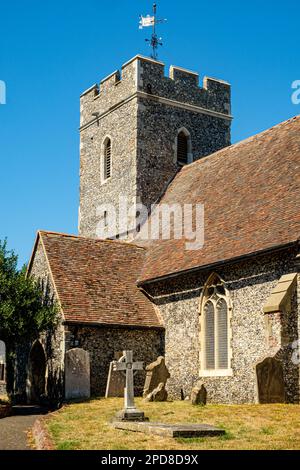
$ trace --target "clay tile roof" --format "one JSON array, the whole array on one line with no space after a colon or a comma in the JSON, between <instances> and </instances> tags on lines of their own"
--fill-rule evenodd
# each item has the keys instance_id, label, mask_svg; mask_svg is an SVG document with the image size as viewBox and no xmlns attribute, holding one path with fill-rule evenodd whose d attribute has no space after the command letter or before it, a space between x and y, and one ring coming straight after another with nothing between
<instances>
[{"instance_id":1,"label":"clay tile roof","mask_svg":"<svg viewBox=\"0 0 300 470\"><path fill-rule=\"evenodd\" d=\"M140 267L144 263L145 249L122 242L97 240L49 232L39 232L51 270L52 276L62 309L66 321L85 323L86 322L92 323L147 327L163 327L151 302L136 286L136 281Z\"/></svg>"},{"instance_id":2,"label":"clay tile roof","mask_svg":"<svg viewBox=\"0 0 300 470\"><path fill-rule=\"evenodd\" d=\"M181 203L204 203L205 217L205 232L204 248L197 250L186 251L185 240L158 240L150 243L143 269L139 279L145 281L194 268L206 266L295 242L300 238L300 115L244 141L226 148L183 168L172 182L160 203L168 204Z\"/></svg>"}]
</instances>

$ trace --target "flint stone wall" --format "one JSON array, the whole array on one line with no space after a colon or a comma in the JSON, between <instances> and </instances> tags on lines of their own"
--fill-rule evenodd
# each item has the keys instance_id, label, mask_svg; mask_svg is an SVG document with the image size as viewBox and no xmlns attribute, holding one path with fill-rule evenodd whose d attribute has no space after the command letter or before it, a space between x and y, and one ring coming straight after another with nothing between
<instances>
[{"instance_id":1,"label":"flint stone wall","mask_svg":"<svg viewBox=\"0 0 300 470\"><path fill-rule=\"evenodd\" d=\"M138 329L103 327L75 327L69 326L66 335L68 339L66 345L67 349L76 340L76 346L88 351L90 355L90 362L91 368L90 372L91 382L91 395L96 396L105 396L106 387L110 362L115 359L115 354L124 350L133 350L135 361L143 361L147 365L157 359L158 356L162 355L164 348L164 337L163 330L145 329ZM145 371L137 373L135 377L135 394L140 395L142 394L145 378Z\"/></svg>"},{"instance_id":2,"label":"flint stone wall","mask_svg":"<svg viewBox=\"0 0 300 470\"><path fill-rule=\"evenodd\" d=\"M201 377L200 350L200 325L199 321L200 297L204 285L212 271L201 271L197 273L181 275L180 277L154 283L145 287L159 308L166 327L165 346L166 363L171 375L167 387L171 397L180 399L182 388L185 396L190 395L193 384L200 378L208 391L208 403L254 403L258 401L258 397L255 366L265 358L277 354L277 358L282 362L286 389L286 398L289 403L299 403L299 365L294 365L291 359L293 351L290 344L299 338L300 284L298 275L297 292L294 293L291 312L287 314L278 314L264 315L263 306L282 275L296 271L294 250L285 250L272 255L261 256L250 260L226 266L216 269L216 273L225 281L230 293L232 308L231 326L232 376L224 377Z\"/></svg>"},{"instance_id":3,"label":"flint stone wall","mask_svg":"<svg viewBox=\"0 0 300 470\"><path fill-rule=\"evenodd\" d=\"M175 143L179 129L185 127L191 134L193 159L197 159L230 145L230 133L231 121L226 117L230 115L230 85L218 80L208 79L199 88L198 75L174 68L169 77L164 76L164 64L140 57L129 62L123 66L121 78L117 71L100 83L100 91L96 85L81 96L80 107L81 111L80 148L81 159L80 168L80 200L79 229L80 235L97 238L97 228L104 218L104 208L97 214L97 207L111 204L118 209L120 195L127 198L129 205L141 202L148 208L160 198L166 187L179 169L175 159L176 147ZM111 139L112 151L112 177L103 183L101 173L104 140L108 135ZM125 232L118 223L114 235ZM204 111L222 113L221 115L209 115ZM199 113L191 107L203 108L204 112ZM104 232L105 238L113 235L109 232ZM166 100L177 102L176 107ZM133 224L135 215L133 210Z\"/></svg>"}]
</instances>

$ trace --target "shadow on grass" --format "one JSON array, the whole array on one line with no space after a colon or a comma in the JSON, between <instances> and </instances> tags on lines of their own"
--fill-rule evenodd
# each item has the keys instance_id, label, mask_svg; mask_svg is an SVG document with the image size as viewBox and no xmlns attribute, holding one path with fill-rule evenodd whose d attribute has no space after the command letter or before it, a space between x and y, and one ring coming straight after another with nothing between
<instances>
[{"instance_id":1,"label":"shadow on grass","mask_svg":"<svg viewBox=\"0 0 300 470\"><path fill-rule=\"evenodd\" d=\"M79 398L75 399L64 400L63 403L63 405L83 404L87 404L96 401L94 400L99 400L100 402L100 398L98 397L92 397L88 399Z\"/></svg>"},{"instance_id":2,"label":"shadow on grass","mask_svg":"<svg viewBox=\"0 0 300 470\"><path fill-rule=\"evenodd\" d=\"M225 434L221 435L222 436L208 437L188 438L175 438L176 442L183 444L194 444L208 442L208 440L212 439L215 441L223 441L234 440L235 436L230 432L225 430Z\"/></svg>"}]
</instances>

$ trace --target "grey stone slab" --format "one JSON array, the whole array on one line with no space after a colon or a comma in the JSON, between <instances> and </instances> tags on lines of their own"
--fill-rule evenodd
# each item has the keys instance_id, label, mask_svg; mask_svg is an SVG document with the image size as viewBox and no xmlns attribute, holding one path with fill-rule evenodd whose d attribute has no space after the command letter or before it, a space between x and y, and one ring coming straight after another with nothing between
<instances>
[{"instance_id":1,"label":"grey stone slab","mask_svg":"<svg viewBox=\"0 0 300 470\"><path fill-rule=\"evenodd\" d=\"M86 399L90 398L90 363L89 352L79 348L75 348L70 350L66 352L65 369L65 399Z\"/></svg>"},{"instance_id":2,"label":"grey stone slab","mask_svg":"<svg viewBox=\"0 0 300 470\"><path fill-rule=\"evenodd\" d=\"M158 435L163 437L180 438L205 437L212 437L224 435L225 431L210 425L204 424L166 424L160 423L138 422L114 422L113 426L117 429L135 432L141 432L147 434L151 434Z\"/></svg>"}]
</instances>

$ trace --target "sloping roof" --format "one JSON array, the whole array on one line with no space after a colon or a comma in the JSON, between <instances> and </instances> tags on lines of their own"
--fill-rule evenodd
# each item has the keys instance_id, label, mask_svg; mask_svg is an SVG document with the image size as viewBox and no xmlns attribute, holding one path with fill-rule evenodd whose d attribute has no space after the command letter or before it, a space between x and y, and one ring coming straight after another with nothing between
<instances>
[{"instance_id":1,"label":"sloping roof","mask_svg":"<svg viewBox=\"0 0 300 470\"><path fill-rule=\"evenodd\" d=\"M107 324L141 327L163 327L151 302L136 286L136 281L140 268L144 261L145 252L143 248L123 242L98 240L50 232L40 231L37 240L41 240L50 268L55 287L63 312L65 320L71 322ZM31 263L34 259L34 254Z\"/></svg>"},{"instance_id":2,"label":"sloping roof","mask_svg":"<svg viewBox=\"0 0 300 470\"><path fill-rule=\"evenodd\" d=\"M185 239L158 240L143 244L149 248L139 280L145 281L201 266L205 266L295 242L300 237L300 115L244 141L226 148L183 168L175 178L159 204L189 203L194 204L203 203L205 212L205 237L203 249L189 251L185 249Z\"/></svg>"}]
</instances>

